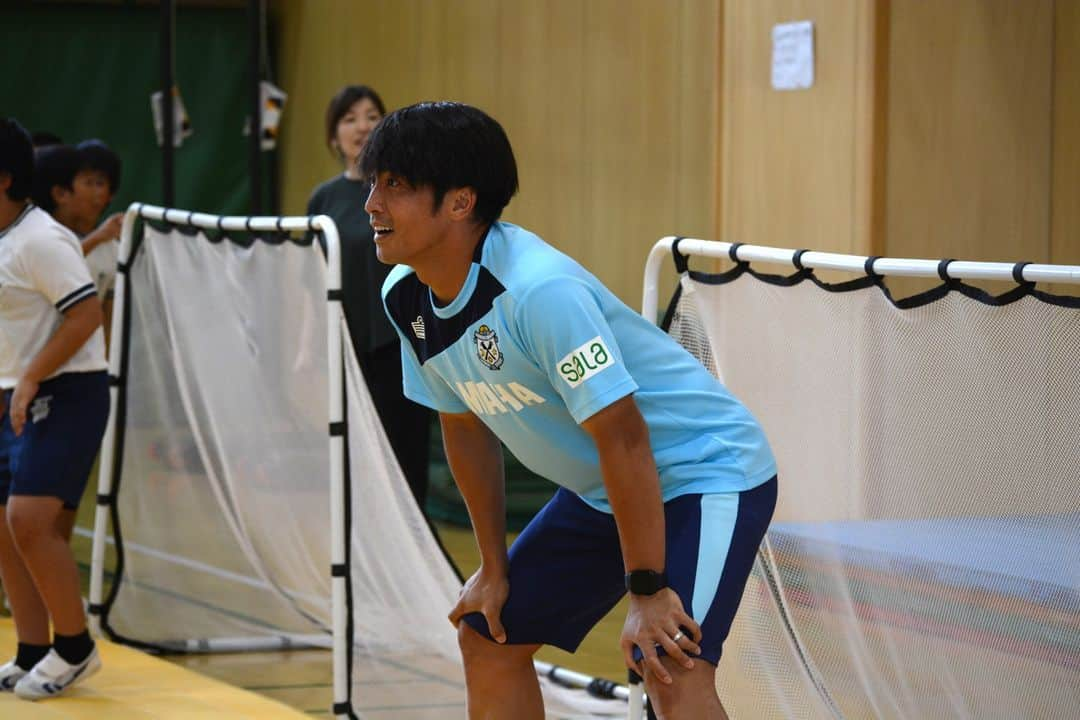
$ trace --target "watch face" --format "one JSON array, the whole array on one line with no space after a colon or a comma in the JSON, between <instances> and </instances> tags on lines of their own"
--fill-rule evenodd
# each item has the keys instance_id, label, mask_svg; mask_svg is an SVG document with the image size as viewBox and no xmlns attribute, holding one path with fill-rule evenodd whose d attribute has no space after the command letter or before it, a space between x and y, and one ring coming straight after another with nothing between
<instances>
[{"instance_id":1,"label":"watch face","mask_svg":"<svg viewBox=\"0 0 1080 720\"><path fill-rule=\"evenodd\" d=\"M628 591L633 594L640 595L652 595L667 586L667 581L666 574L648 570L637 570L631 572L626 575L626 586Z\"/></svg>"}]
</instances>

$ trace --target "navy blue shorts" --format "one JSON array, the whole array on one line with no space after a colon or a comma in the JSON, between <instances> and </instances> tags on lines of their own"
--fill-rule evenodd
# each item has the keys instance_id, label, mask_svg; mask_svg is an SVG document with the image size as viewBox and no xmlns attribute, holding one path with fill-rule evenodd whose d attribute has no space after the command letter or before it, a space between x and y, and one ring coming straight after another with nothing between
<instances>
[{"instance_id":1,"label":"navy blue shorts","mask_svg":"<svg viewBox=\"0 0 1080 720\"><path fill-rule=\"evenodd\" d=\"M27 420L21 436L14 436L7 410L10 405L11 391L5 391L5 410L0 426L0 505L6 505L9 495L59 497L67 509L76 509L84 491L105 430L109 409L109 396L107 372L65 373L42 382L27 411Z\"/></svg>"},{"instance_id":2,"label":"navy blue shorts","mask_svg":"<svg viewBox=\"0 0 1080 720\"><path fill-rule=\"evenodd\" d=\"M573 653L592 627L613 608L625 593L623 561L614 516L595 510L570 491L560 488L520 535L509 550L509 596L500 616L510 644L549 644ZM739 493L693 494L677 497L665 503L666 535L666 568L669 584L679 595L685 609L702 628L701 657L717 665L760 543L772 517L777 495L776 477L758 487ZM490 639L486 621L481 613L470 613L463 618L473 629Z\"/></svg>"}]
</instances>

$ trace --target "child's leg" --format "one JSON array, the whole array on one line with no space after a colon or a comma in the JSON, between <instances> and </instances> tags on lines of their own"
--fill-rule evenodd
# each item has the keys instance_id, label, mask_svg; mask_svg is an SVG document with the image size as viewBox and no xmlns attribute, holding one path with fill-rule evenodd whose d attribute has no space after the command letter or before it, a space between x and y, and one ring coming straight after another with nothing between
<instances>
[{"instance_id":1,"label":"child's leg","mask_svg":"<svg viewBox=\"0 0 1080 720\"><path fill-rule=\"evenodd\" d=\"M49 622L46 607L37 590L30 574L18 552L7 522L7 505L2 505L0 515L0 574L12 611L18 642L36 645L50 645Z\"/></svg>"},{"instance_id":2,"label":"child's leg","mask_svg":"<svg viewBox=\"0 0 1080 720\"><path fill-rule=\"evenodd\" d=\"M49 622L46 608L21 557L18 552L7 522L7 504L12 482L12 476L18 465L22 439L16 436L11 428L9 416L5 411L0 418L0 577L11 608L19 642L41 646L49 646ZM4 402L5 409L10 401L10 392L4 392Z\"/></svg>"},{"instance_id":3,"label":"child's leg","mask_svg":"<svg viewBox=\"0 0 1080 720\"><path fill-rule=\"evenodd\" d=\"M52 620L55 632L64 635L78 635L86 629L86 620L81 598L79 574L71 549L63 532L63 509L61 500L55 497L18 495L9 498L7 516L8 526L18 552Z\"/></svg>"}]
</instances>

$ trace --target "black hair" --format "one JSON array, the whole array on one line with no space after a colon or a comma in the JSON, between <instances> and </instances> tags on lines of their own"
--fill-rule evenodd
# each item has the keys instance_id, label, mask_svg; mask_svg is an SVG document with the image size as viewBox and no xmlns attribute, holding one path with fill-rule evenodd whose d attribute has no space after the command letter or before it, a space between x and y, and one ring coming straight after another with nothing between
<instances>
[{"instance_id":1,"label":"black hair","mask_svg":"<svg viewBox=\"0 0 1080 720\"><path fill-rule=\"evenodd\" d=\"M34 153L33 146L29 133L13 118L1 118L0 123L0 173L10 175L11 183L6 192L8 198L14 201L22 201L31 195L33 185L34 167Z\"/></svg>"},{"instance_id":2,"label":"black hair","mask_svg":"<svg viewBox=\"0 0 1080 720\"><path fill-rule=\"evenodd\" d=\"M33 186L32 197L35 204L50 214L57 208L52 193L53 188L59 186L72 191L74 179L80 168L81 159L79 151L69 145L52 145L38 149L34 162Z\"/></svg>"},{"instance_id":3,"label":"black hair","mask_svg":"<svg viewBox=\"0 0 1080 720\"><path fill-rule=\"evenodd\" d=\"M434 210L439 207L447 191L454 188L470 187L478 194L474 218L486 225L493 223L518 189L518 175L512 148L504 130L498 122L477 108L454 102L426 102L400 109L385 117L369 137L360 160L361 174L368 177L387 171L400 176L416 187L431 186L434 192Z\"/></svg>"},{"instance_id":4,"label":"black hair","mask_svg":"<svg viewBox=\"0 0 1080 720\"><path fill-rule=\"evenodd\" d=\"M329 102L325 116L326 144L331 147L335 137L337 125L355 103L366 98L371 100L382 116L386 115L385 105L376 91L367 85L347 85L340 89Z\"/></svg>"},{"instance_id":5,"label":"black hair","mask_svg":"<svg viewBox=\"0 0 1080 720\"><path fill-rule=\"evenodd\" d=\"M32 133L31 138L33 146L35 149L47 146L63 144L61 137L50 131L40 130Z\"/></svg>"},{"instance_id":6,"label":"black hair","mask_svg":"<svg viewBox=\"0 0 1080 720\"><path fill-rule=\"evenodd\" d=\"M111 149L103 142L97 139L89 139L79 143L76 148L80 155L80 161L79 170L90 170L100 172L106 176L110 189L110 194L115 194L119 188L122 164L119 155Z\"/></svg>"}]
</instances>

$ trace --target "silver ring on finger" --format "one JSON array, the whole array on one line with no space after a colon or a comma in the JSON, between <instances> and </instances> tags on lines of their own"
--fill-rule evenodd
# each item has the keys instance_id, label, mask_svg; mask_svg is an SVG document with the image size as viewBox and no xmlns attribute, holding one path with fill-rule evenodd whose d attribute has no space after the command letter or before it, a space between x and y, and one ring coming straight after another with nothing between
<instances>
[{"instance_id":1,"label":"silver ring on finger","mask_svg":"<svg viewBox=\"0 0 1080 720\"><path fill-rule=\"evenodd\" d=\"M680 630L678 631L677 631L675 635L671 638L673 642L678 643L678 641L684 637L684 633Z\"/></svg>"}]
</instances>

